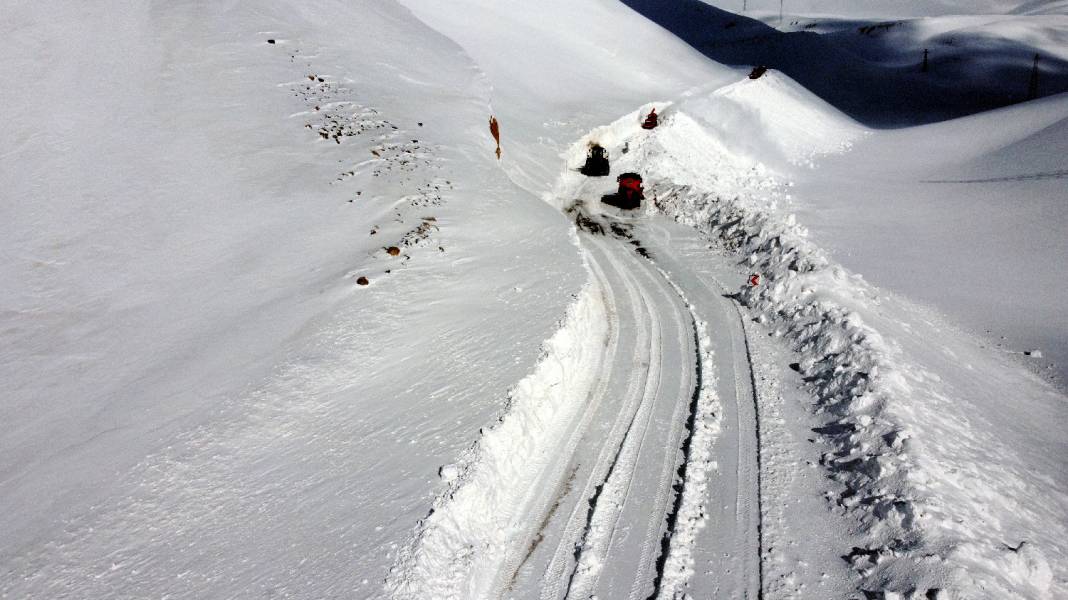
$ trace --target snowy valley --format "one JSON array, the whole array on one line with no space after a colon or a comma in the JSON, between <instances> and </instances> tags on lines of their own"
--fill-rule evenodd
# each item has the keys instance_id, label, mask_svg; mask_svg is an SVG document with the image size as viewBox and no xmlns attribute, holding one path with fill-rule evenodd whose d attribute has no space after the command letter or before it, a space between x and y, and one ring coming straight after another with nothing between
<instances>
[{"instance_id":1,"label":"snowy valley","mask_svg":"<svg viewBox=\"0 0 1068 600\"><path fill-rule=\"evenodd\" d=\"M308 3L270 0L257 3L154 3L105 10L94 5L14 3L3 11L9 54L0 60L4 189L0 275L0 598L540 598L1050 599L1068 597L1068 185L1068 5L1060 1L663 1L363 0ZM637 211L607 205L620 173L641 174L645 197ZM579 171L594 144L611 160L608 177L587 177ZM641 126L655 108L657 127Z\"/></svg>"}]
</instances>

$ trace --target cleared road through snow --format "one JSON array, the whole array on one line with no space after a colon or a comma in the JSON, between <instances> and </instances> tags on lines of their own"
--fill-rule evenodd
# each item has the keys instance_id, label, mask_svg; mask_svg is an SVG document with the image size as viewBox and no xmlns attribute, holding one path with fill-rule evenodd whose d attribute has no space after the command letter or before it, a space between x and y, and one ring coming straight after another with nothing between
<instances>
[{"instance_id":1,"label":"cleared road through snow","mask_svg":"<svg viewBox=\"0 0 1068 600\"><path fill-rule=\"evenodd\" d=\"M759 507L755 409L743 332L733 305L694 272L669 259L666 245L673 222L659 222L633 229L624 221L604 234L582 233L581 240L592 268L611 301L609 319L618 336L614 362L605 365L603 397L568 462L560 486L545 491L546 514L536 516L541 525L504 590L508 597L550 599L591 597L645 599L680 589L691 576L703 581L711 569L716 575L699 588L722 598L759 597ZM696 399L703 386L722 401L711 416L723 430L714 447L692 448L686 439L693 434ZM647 228L659 240L649 259L637 252ZM672 568L669 554L682 553L696 561L697 570ZM698 368L705 344L715 353L711 373ZM695 485L699 504L685 504L677 495ZM700 321L711 326L704 339L694 334ZM672 539L686 529L686 544ZM701 459L716 468L702 469ZM702 514L712 522L706 528Z\"/></svg>"}]
</instances>

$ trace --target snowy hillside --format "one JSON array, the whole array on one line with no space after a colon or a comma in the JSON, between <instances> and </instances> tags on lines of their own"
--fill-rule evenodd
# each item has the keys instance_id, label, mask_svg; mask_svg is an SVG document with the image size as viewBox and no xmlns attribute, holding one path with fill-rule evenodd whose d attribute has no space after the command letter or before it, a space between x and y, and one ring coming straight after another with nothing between
<instances>
[{"instance_id":1,"label":"snowy hillside","mask_svg":"<svg viewBox=\"0 0 1068 600\"><path fill-rule=\"evenodd\" d=\"M954 15L1060 14L1065 14L1067 7L1063 0L783 0L783 9L787 15L817 15L842 18L899 18L932 17ZM708 4L730 11L741 12L743 7L759 15L777 16L781 3L777 0L703 0Z\"/></svg>"},{"instance_id":2,"label":"snowy hillside","mask_svg":"<svg viewBox=\"0 0 1068 600\"><path fill-rule=\"evenodd\" d=\"M1039 54L1039 79L1036 93L1039 97L1068 91L1068 58L1065 54L1064 32L1068 22L1068 14L1048 14L1024 16L950 16L916 19L900 18L891 12L889 17L841 18L790 13L782 16L758 10L743 15L722 10L700 0L682 0L666 4L652 0L624 0L627 5L678 36L714 61L731 65L765 65L785 73L822 98L865 124L880 127L909 125L947 119L1017 103L1029 97L1034 55ZM892 10L896 3L878 3L880 10ZM855 4L857 8L876 6L871 2ZM924 13L916 5L909 14ZM925 49L928 53L927 67L923 67Z\"/></svg>"},{"instance_id":3,"label":"snowy hillside","mask_svg":"<svg viewBox=\"0 0 1068 600\"><path fill-rule=\"evenodd\" d=\"M0 223L0 598L967 598L1068 597L1068 312L1066 299L1068 22L1063 2L899 2L786 1L783 22L772 2L721 2L426 0L270 1L246 5L173 2L105 12L91 6L18 4L4 10L3 107ZM646 201L630 215L601 202L627 170L643 175ZM611 176L587 178L578 172L592 143L608 149ZM1034 52L1042 53L1040 99L1022 103L1016 80L1027 80ZM916 71L917 50L944 48L929 76ZM746 78L755 62L773 67L757 80ZM487 124L500 122L500 161ZM659 127L638 127L655 106Z\"/></svg>"}]
</instances>

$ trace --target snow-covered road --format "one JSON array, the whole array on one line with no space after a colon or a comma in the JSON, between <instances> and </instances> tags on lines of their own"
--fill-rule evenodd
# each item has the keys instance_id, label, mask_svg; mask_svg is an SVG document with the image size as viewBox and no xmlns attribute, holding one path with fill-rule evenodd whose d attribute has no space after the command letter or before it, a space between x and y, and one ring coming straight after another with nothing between
<instances>
[{"instance_id":1,"label":"snow-covered road","mask_svg":"<svg viewBox=\"0 0 1068 600\"><path fill-rule=\"evenodd\" d=\"M709 251L705 241L692 230L666 219L657 217L646 220L636 231L650 251L653 260L692 303L691 310L708 325L709 336L707 341L714 356L714 373L706 373L704 378L713 380L718 397L719 434L714 444L704 450L716 464L707 484L709 526L694 557L700 564L715 565L715 569L706 568L696 572L694 585L709 592L713 598L755 598L761 595L764 575L761 560L762 537L760 424L749 345L737 304L726 295L725 278L738 278L729 264Z\"/></svg>"},{"instance_id":2,"label":"snow-covered road","mask_svg":"<svg viewBox=\"0 0 1068 600\"><path fill-rule=\"evenodd\" d=\"M600 396L590 402L595 411L567 463L562 488L545 490L550 513L537 521L543 523L516 578L515 589L541 598L586 597L593 593L606 597L648 597L656 576L657 557L673 505L672 483L678 466L689 400L698 381L694 367L695 350L690 315L668 284L624 242L586 234L581 239L607 297L616 361L606 362Z\"/></svg>"},{"instance_id":3,"label":"snow-covered road","mask_svg":"<svg viewBox=\"0 0 1068 600\"><path fill-rule=\"evenodd\" d=\"M526 496L509 518L510 532L492 555L475 560L435 541L437 529L428 526L414 551L417 558L393 575L398 596L447 589L461 596L536 598L627 598L672 597L697 576L700 588L719 598L758 598L761 590L759 465L756 414L746 340L737 309L708 271L702 274L672 256L675 235L692 245L699 240L691 230L662 218L638 225L624 220L605 220L605 231L580 233L579 241L604 304L607 329L588 394L569 397L571 419L552 419L561 431L544 435L560 441L544 461L532 456L528 464L530 491L508 490L506 477L464 483L467 498L477 486L496 488L497 494ZM440 509L449 523L469 520L486 506L451 497ZM459 579L444 574L459 572L462 563L472 569ZM432 571L421 568L428 563L447 568ZM523 452L523 445L497 452Z\"/></svg>"},{"instance_id":4,"label":"snow-covered road","mask_svg":"<svg viewBox=\"0 0 1068 600\"><path fill-rule=\"evenodd\" d=\"M716 275L737 278L727 257L710 251L695 230L660 216L634 218L585 212L566 211L579 222L576 239L592 279L534 374L516 387L510 408L464 464L448 467L457 481L440 498L420 528L410 550L394 570L388 586L396 597L422 597L615 598L674 597L691 586L719 598L759 598L762 590L760 472L756 397L741 313ZM594 205L607 180L588 180L565 170L559 190L563 204L580 198L585 206ZM715 267L699 272L697 265Z\"/></svg>"},{"instance_id":5,"label":"snow-covered road","mask_svg":"<svg viewBox=\"0 0 1068 600\"><path fill-rule=\"evenodd\" d=\"M539 598L586 597L624 598L671 597L694 575L693 564L716 565L714 578L704 569L700 588L718 598L758 598L761 589L759 487L756 415L746 343L736 307L722 293L722 286L673 257L673 231L688 240L696 239L679 225L661 218L634 225L618 223L603 235L583 234L583 245L616 306L614 322L632 358L617 361L609 374L608 402L602 403L601 415L586 435L563 497L558 502L520 576L517 588L541 590ZM709 518L713 527L701 531ZM598 459L587 468L581 462Z\"/></svg>"}]
</instances>

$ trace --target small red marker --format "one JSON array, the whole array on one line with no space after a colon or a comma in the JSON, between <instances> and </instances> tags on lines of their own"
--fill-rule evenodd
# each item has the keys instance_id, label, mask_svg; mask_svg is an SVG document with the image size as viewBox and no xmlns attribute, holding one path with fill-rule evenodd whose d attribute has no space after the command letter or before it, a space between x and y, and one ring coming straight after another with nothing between
<instances>
[{"instance_id":1,"label":"small red marker","mask_svg":"<svg viewBox=\"0 0 1068 600\"><path fill-rule=\"evenodd\" d=\"M760 275L758 274L752 274L749 279L749 285L754 287L759 285L760 281Z\"/></svg>"}]
</instances>

